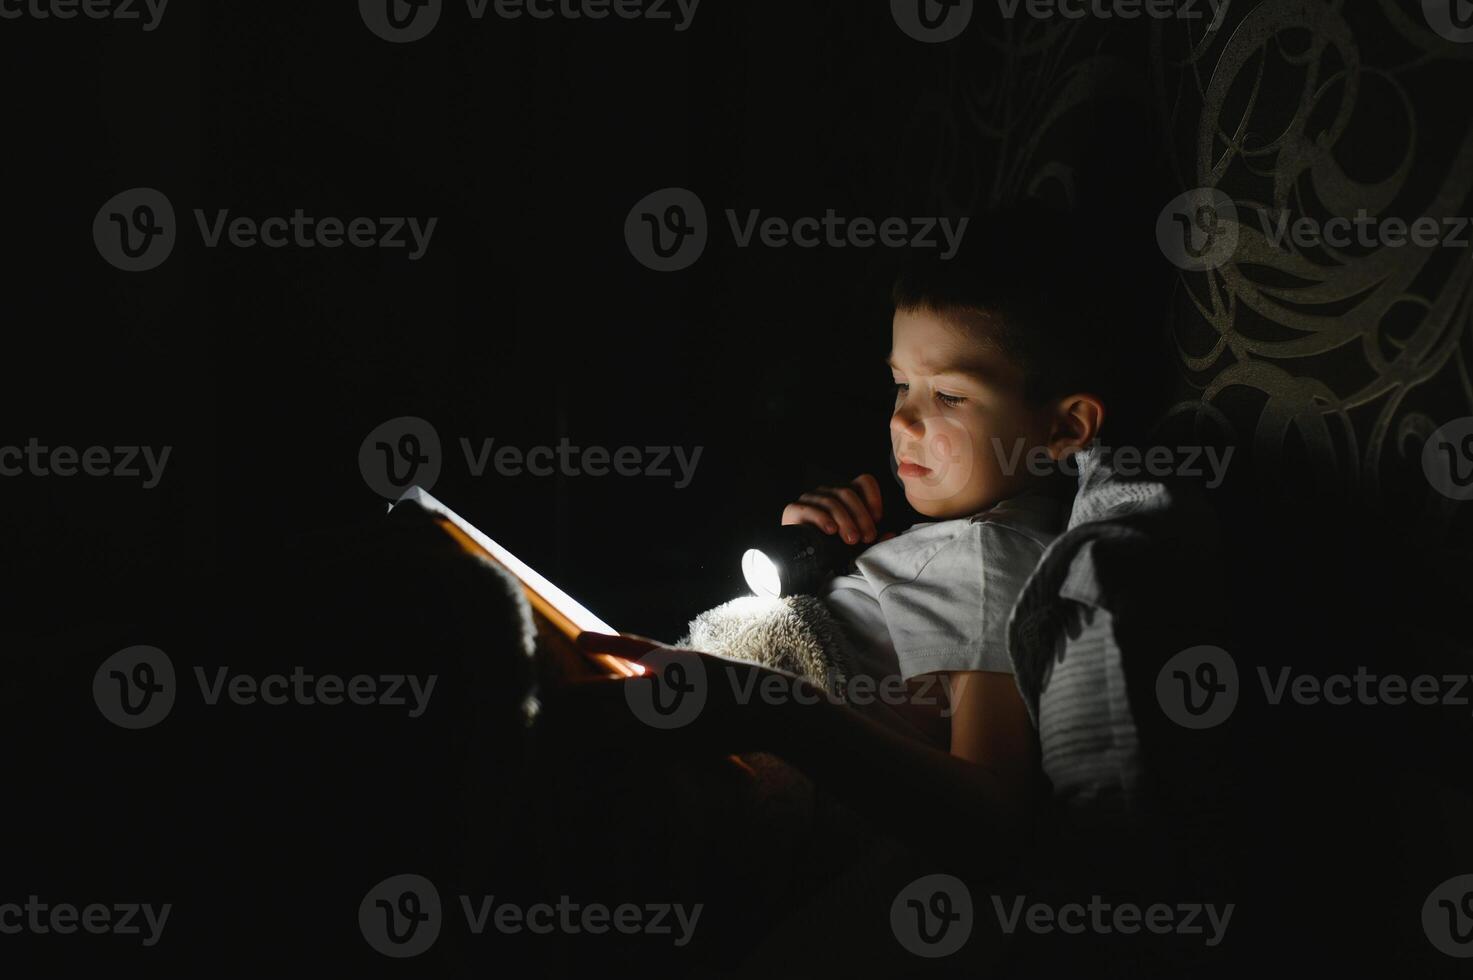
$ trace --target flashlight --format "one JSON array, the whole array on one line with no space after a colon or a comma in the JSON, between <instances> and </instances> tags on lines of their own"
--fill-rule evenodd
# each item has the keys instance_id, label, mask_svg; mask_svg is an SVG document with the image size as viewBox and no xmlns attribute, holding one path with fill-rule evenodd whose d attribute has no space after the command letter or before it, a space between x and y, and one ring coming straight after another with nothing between
<instances>
[{"instance_id":1,"label":"flashlight","mask_svg":"<svg viewBox=\"0 0 1473 980\"><path fill-rule=\"evenodd\" d=\"M840 536L827 534L808 524L779 525L763 533L744 554L741 561L742 572L749 587L756 595L775 598L801 594L817 595L829 580L846 572L856 556L871 545L861 543L847 545Z\"/></svg>"}]
</instances>

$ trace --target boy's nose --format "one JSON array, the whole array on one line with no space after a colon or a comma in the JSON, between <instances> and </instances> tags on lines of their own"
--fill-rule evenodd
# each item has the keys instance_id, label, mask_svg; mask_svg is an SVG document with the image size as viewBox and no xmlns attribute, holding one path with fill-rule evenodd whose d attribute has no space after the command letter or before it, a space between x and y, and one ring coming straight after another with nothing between
<instances>
[{"instance_id":1,"label":"boy's nose","mask_svg":"<svg viewBox=\"0 0 1473 980\"><path fill-rule=\"evenodd\" d=\"M918 439L924 434L924 427L920 419L909 414L903 409L898 409L892 413L890 427L894 433Z\"/></svg>"}]
</instances>

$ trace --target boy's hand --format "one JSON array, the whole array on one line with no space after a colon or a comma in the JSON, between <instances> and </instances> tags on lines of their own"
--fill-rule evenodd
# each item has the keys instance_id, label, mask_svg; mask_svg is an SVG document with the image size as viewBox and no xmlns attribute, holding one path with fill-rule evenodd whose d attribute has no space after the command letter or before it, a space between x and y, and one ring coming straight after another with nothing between
<instances>
[{"instance_id":1,"label":"boy's hand","mask_svg":"<svg viewBox=\"0 0 1473 980\"><path fill-rule=\"evenodd\" d=\"M845 487L820 487L799 497L798 501L788 504L783 511L780 524L809 524L831 534L840 533L847 544L870 543L894 537L893 533L879 534L877 524L883 516L879 483L873 475L861 474Z\"/></svg>"}]
</instances>

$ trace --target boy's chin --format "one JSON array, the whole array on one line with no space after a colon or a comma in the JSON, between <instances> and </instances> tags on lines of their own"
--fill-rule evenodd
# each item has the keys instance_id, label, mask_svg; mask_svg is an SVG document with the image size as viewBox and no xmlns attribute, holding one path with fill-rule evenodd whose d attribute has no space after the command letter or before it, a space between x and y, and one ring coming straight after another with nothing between
<instances>
[{"instance_id":1,"label":"boy's chin","mask_svg":"<svg viewBox=\"0 0 1473 980\"><path fill-rule=\"evenodd\" d=\"M975 511L968 511L960 500L954 497L938 499L934 496L935 491L930 491L931 496L919 495L906 487L906 500L914 510L925 517L940 520L969 515Z\"/></svg>"}]
</instances>

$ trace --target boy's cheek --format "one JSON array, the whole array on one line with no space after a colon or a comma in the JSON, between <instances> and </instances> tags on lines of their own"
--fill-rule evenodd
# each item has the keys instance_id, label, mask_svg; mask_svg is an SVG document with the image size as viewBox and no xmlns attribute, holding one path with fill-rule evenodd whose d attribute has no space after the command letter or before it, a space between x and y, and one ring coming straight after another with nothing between
<instances>
[{"instance_id":1,"label":"boy's cheek","mask_svg":"<svg viewBox=\"0 0 1473 980\"><path fill-rule=\"evenodd\" d=\"M1022 463L1017 452L1026 439L988 436L988 426L963 424L956 418L931 419L925 441L928 462L936 470L925 479L906 479L902 481L908 503L920 514L940 519L974 513L993 501L1008 495L1015 481L1008 475Z\"/></svg>"},{"instance_id":2,"label":"boy's cheek","mask_svg":"<svg viewBox=\"0 0 1473 980\"><path fill-rule=\"evenodd\" d=\"M943 505L967 484L975 470L976 454L967 433L959 428L933 425L923 441L924 465L930 467L930 472L922 476L901 477L908 501L919 510L923 509L917 504L926 503L935 506Z\"/></svg>"}]
</instances>

